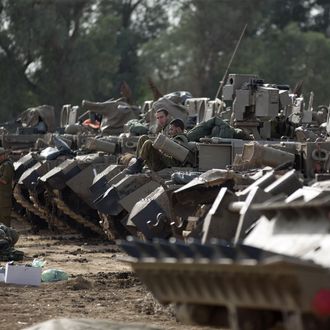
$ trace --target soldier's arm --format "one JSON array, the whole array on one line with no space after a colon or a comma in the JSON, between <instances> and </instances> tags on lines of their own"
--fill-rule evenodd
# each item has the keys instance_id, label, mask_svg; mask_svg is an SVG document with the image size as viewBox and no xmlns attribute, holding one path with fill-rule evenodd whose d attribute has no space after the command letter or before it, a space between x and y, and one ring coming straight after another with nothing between
<instances>
[{"instance_id":1,"label":"soldier's arm","mask_svg":"<svg viewBox=\"0 0 330 330\"><path fill-rule=\"evenodd\" d=\"M12 166L5 166L4 170L3 171L2 176L0 178L0 182L1 184L5 184L5 185L10 183L12 180L13 175L13 171L11 167Z\"/></svg>"},{"instance_id":2,"label":"soldier's arm","mask_svg":"<svg viewBox=\"0 0 330 330\"><path fill-rule=\"evenodd\" d=\"M180 135L176 135L173 139L173 141L187 148L188 140L185 136Z\"/></svg>"}]
</instances>

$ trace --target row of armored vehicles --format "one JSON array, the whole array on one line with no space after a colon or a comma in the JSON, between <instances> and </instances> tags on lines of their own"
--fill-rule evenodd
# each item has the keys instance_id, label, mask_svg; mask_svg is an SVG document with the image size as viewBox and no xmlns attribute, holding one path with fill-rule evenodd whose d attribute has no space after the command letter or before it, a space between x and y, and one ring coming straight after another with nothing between
<instances>
[{"instance_id":1,"label":"row of armored vehicles","mask_svg":"<svg viewBox=\"0 0 330 330\"><path fill-rule=\"evenodd\" d=\"M88 117L89 126L77 125L78 108L65 106L61 122L67 125L62 134L43 135L38 142L43 148L27 153L15 163L16 176L14 190L16 216L27 219L37 228L46 226L60 233L79 233L113 239L121 238L120 245L129 255L133 268L161 303L176 303L177 317L183 321L229 326L233 329L269 329L281 321L287 329L326 329L327 322L314 316L314 311L328 315L322 303L329 289L329 261L326 255L328 226L329 156L330 150L327 108L321 107L315 111L309 106L306 110L301 96L292 94L287 86L265 84L254 75L229 75L221 99L192 98L188 93L173 93L154 102L146 102L139 119L135 118L120 131L101 131L101 121ZM127 174L127 166L135 153L139 135L149 133L155 147L179 159L182 165L157 171L147 168L136 174ZM190 139L190 153L179 152L162 134L156 136L155 111L165 108L172 117L184 120ZM85 109L106 114L105 108L115 101L100 103L82 102ZM127 114L128 107L118 103L111 111L123 111Z\"/></svg>"}]
</instances>

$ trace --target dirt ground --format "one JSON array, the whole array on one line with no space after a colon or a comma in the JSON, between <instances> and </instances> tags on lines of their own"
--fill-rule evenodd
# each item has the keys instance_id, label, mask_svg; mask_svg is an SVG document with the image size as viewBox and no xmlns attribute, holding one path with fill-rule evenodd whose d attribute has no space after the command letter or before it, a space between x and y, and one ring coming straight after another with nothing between
<instances>
[{"instance_id":1,"label":"dirt ground","mask_svg":"<svg viewBox=\"0 0 330 330\"><path fill-rule=\"evenodd\" d=\"M69 280L65 281L49 283L42 283L40 287L18 286L0 283L0 329L9 330L23 329L36 323L55 318L77 318L106 319L115 321L145 324L162 329L211 329L206 327L183 325L176 321L172 306L163 307L158 303L132 272L129 265L119 260L124 255L118 247L106 241L87 240L77 236L55 236L50 233L35 235L31 234L25 230L21 230L21 236L15 248L24 251L25 257L21 263L31 263L34 258L43 258L46 262L44 269L54 268L64 270L70 275ZM1 267L6 263L2 262Z\"/></svg>"}]
</instances>

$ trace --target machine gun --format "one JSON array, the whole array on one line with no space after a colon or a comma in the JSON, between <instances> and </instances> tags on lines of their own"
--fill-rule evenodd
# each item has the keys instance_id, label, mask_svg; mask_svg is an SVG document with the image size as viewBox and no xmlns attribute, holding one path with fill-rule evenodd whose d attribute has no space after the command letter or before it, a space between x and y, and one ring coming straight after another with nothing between
<instances>
[{"instance_id":1,"label":"machine gun","mask_svg":"<svg viewBox=\"0 0 330 330\"><path fill-rule=\"evenodd\" d=\"M232 101L232 110L235 126L243 129L251 133L257 139L269 139L271 136L271 128L270 121L279 115L280 110L285 109L292 106L292 100L289 94L289 87L285 85L265 84L263 80L254 75L242 74L230 74L223 89L222 99L225 101ZM287 113L291 112L288 109Z\"/></svg>"}]
</instances>

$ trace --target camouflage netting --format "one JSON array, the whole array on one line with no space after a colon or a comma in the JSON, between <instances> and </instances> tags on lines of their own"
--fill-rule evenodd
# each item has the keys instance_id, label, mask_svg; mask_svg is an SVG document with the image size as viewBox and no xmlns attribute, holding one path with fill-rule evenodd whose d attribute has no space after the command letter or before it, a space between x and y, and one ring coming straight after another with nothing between
<instances>
[{"instance_id":1,"label":"camouflage netting","mask_svg":"<svg viewBox=\"0 0 330 330\"><path fill-rule=\"evenodd\" d=\"M55 121L55 111L53 106L46 105L42 105L40 106L26 109L21 115L20 117L22 125L26 127L35 127L39 124L40 119L46 124L48 133L49 132L54 132L56 128Z\"/></svg>"},{"instance_id":2,"label":"camouflage netting","mask_svg":"<svg viewBox=\"0 0 330 330\"><path fill-rule=\"evenodd\" d=\"M127 103L120 100L111 100L104 102L94 102L83 100L82 105L83 109L98 113L98 114L102 115L101 127L100 128L101 132L108 134L119 134L123 132L125 123L132 119L139 119L139 109L130 105Z\"/></svg>"}]
</instances>

